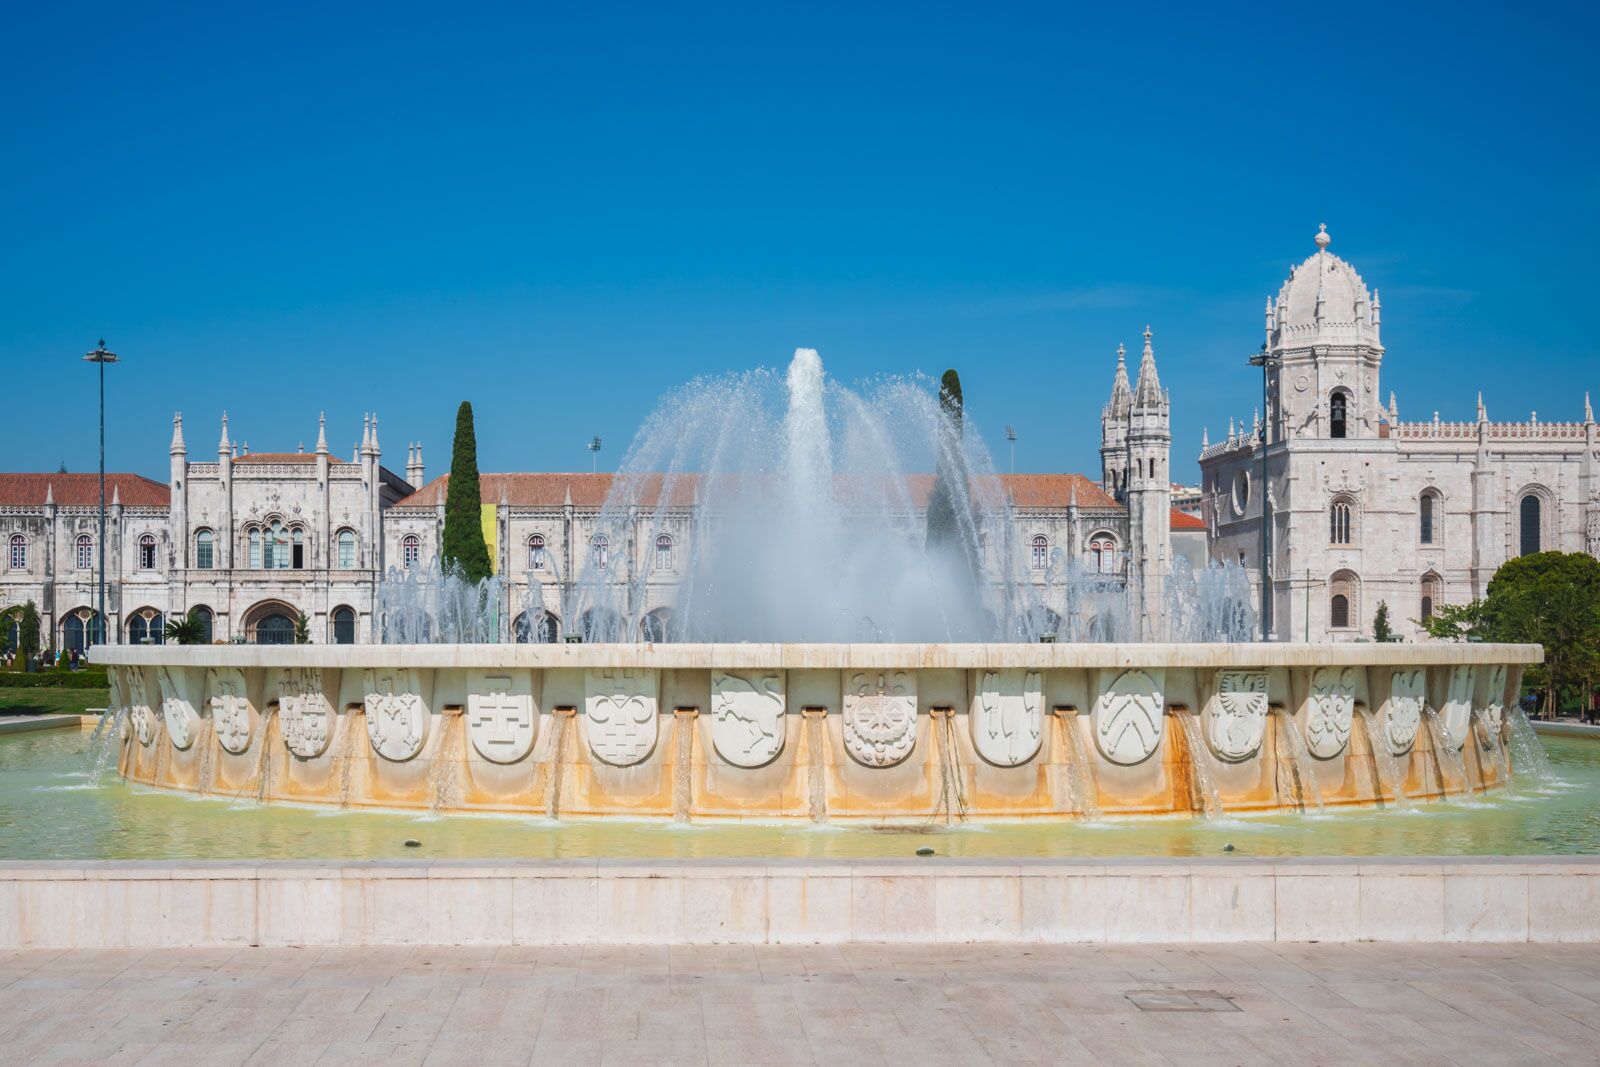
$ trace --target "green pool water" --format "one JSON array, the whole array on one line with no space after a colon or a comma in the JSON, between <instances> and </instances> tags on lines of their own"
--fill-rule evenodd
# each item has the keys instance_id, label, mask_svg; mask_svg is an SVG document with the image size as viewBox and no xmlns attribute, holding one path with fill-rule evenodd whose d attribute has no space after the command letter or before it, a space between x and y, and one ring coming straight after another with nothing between
<instances>
[{"instance_id":1,"label":"green pool water","mask_svg":"<svg viewBox=\"0 0 1600 1067\"><path fill-rule=\"evenodd\" d=\"M924 845L955 857L1211 856L1234 844L1236 856L1570 854L1600 852L1600 741L1545 738L1556 780L1469 801L1431 803L1402 810L1359 810L1317 815L1240 816L1209 821L1185 817L1110 819L1093 824L1000 822L950 827L875 829L757 824L686 826L630 820L551 822L542 818L450 816L433 819L405 814L338 812L171 794L123 784L112 773L95 783L86 764L87 732L61 730L0 737L0 859L528 858L669 857L778 858L875 858L908 856ZM407 837L421 840L421 848L405 848Z\"/></svg>"}]
</instances>

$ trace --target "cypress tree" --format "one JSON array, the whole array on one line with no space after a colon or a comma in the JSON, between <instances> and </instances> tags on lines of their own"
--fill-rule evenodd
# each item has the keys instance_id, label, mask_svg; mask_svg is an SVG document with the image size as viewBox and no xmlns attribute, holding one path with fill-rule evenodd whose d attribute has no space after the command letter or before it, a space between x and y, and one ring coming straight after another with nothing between
<instances>
[{"instance_id":1,"label":"cypress tree","mask_svg":"<svg viewBox=\"0 0 1600 1067\"><path fill-rule=\"evenodd\" d=\"M976 515L960 515L960 504L969 497L969 482L962 445L964 428L963 394L958 373L950 368L942 375L940 387L940 414L935 478L928 506L925 548L931 555L943 556L961 584L959 594L967 603L956 610L976 619L981 608L978 554L973 530Z\"/></svg>"},{"instance_id":2,"label":"cypress tree","mask_svg":"<svg viewBox=\"0 0 1600 1067\"><path fill-rule=\"evenodd\" d=\"M447 493L442 549L443 565L457 567L465 580L477 582L490 576L492 572L481 521L481 497L473 414L470 402L463 401L458 410Z\"/></svg>"}]
</instances>

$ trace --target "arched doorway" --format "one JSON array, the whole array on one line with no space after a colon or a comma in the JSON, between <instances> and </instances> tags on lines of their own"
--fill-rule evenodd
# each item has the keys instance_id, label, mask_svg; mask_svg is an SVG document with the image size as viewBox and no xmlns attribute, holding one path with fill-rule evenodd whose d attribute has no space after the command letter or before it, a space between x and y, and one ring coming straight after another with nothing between
<instances>
[{"instance_id":1,"label":"arched doorway","mask_svg":"<svg viewBox=\"0 0 1600 1067\"><path fill-rule=\"evenodd\" d=\"M246 640L251 644L278 645L295 643L295 627L299 612L290 605L274 601L257 604L246 616L245 623Z\"/></svg>"}]
</instances>

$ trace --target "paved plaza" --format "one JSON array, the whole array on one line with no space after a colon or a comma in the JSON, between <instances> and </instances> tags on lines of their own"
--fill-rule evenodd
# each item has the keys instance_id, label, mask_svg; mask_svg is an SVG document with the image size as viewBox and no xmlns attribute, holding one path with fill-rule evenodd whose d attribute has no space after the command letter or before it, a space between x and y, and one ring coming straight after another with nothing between
<instances>
[{"instance_id":1,"label":"paved plaza","mask_svg":"<svg viewBox=\"0 0 1600 1067\"><path fill-rule=\"evenodd\" d=\"M1579 1063L1600 1060L1600 946L1347 944L1176 946L958 946L252 949L40 951L0 954L1 1056L9 1063L176 1063L191 1067L249 1063L515 1064L974 1063Z\"/></svg>"}]
</instances>

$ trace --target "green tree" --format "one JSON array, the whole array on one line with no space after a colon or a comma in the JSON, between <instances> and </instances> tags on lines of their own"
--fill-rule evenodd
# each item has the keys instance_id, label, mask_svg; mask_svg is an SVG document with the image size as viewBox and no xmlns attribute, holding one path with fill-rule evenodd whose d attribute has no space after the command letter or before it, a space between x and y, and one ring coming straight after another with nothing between
<instances>
[{"instance_id":1,"label":"green tree","mask_svg":"<svg viewBox=\"0 0 1600 1067\"><path fill-rule=\"evenodd\" d=\"M19 615L18 626L18 649L19 657L24 665L23 670L31 670L33 657L38 654L40 647L40 620L36 605L30 600L23 605Z\"/></svg>"},{"instance_id":2,"label":"green tree","mask_svg":"<svg viewBox=\"0 0 1600 1067\"><path fill-rule=\"evenodd\" d=\"M1547 693L1546 707L1554 710L1565 696L1588 693L1600 676L1600 561L1587 554L1550 551L1519 557L1502 564L1488 585L1480 636L1489 640L1536 643L1543 645L1546 659L1540 667L1529 669L1524 683L1531 688L1544 688Z\"/></svg>"},{"instance_id":3,"label":"green tree","mask_svg":"<svg viewBox=\"0 0 1600 1067\"><path fill-rule=\"evenodd\" d=\"M205 640L205 625L197 610L192 608L188 613L168 620L164 629L165 640L169 643L187 646L203 644Z\"/></svg>"},{"instance_id":4,"label":"green tree","mask_svg":"<svg viewBox=\"0 0 1600 1067\"><path fill-rule=\"evenodd\" d=\"M1385 601L1380 601L1376 611L1373 623L1373 637L1376 642L1385 643L1397 642L1400 638L1391 627L1389 619L1389 610Z\"/></svg>"},{"instance_id":5,"label":"green tree","mask_svg":"<svg viewBox=\"0 0 1600 1067\"><path fill-rule=\"evenodd\" d=\"M442 565L458 568L463 578L473 582L481 581L492 573L487 547L482 531L480 482L477 464L474 420L470 402L463 400L458 410L447 493L442 549Z\"/></svg>"},{"instance_id":6,"label":"green tree","mask_svg":"<svg viewBox=\"0 0 1600 1067\"><path fill-rule=\"evenodd\" d=\"M1436 605L1432 617L1419 622L1434 639L1460 641L1472 639L1482 639L1484 626L1484 600L1475 600L1461 605Z\"/></svg>"},{"instance_id":7,"label":"green tree","mask_svg":"<svg viewBox=\"0 0 1600 1067\"><path fill-rule=\"evenodd\" d=\"M298 613L294 621L293 638L294 643L298 645L310 644L309 617L304 611Z\"/></svg>"}]
</instances>

